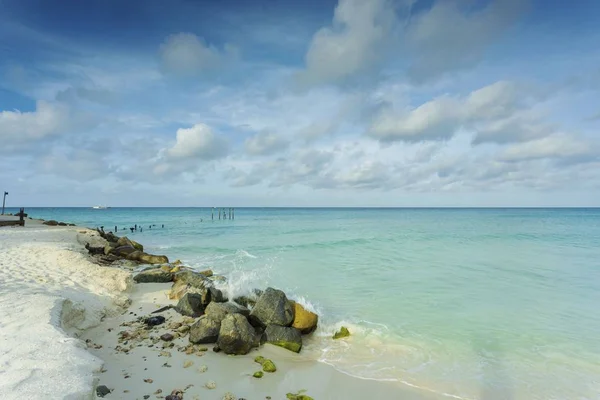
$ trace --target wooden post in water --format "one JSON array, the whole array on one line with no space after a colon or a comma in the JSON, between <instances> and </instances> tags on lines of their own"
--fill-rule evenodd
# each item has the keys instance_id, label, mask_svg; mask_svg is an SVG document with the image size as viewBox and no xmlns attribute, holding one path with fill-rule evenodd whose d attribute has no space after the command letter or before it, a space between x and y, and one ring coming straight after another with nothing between
<instances>
[{"instance_id":1,"label":"wooden post in water","mask_svg":"<svg viewBox=\"0 0 600 400\"><path fill-rule=\"evenodd\" d=\"M232 219L235 219L235 208L232 208Z\"/></svg>"},{"instance_id":2,"label":"wooden post in water","mask_svg":"<svg viewBox=\"0 0 600 400\"><path fill-rule=\"evenodd\" d=\"M214 207L212 207L211 210L211 220L214 221Z\"/></svg>"},{"instance_id":3,"label":"wooden post in water","mask_svg":"<svg viewBox=\"0 0 600 400\"><path fill-rule=\"evenodd\" d=\"M219 208L219 220L221 220L221 208Z\"/></svg>"}]
</instances>

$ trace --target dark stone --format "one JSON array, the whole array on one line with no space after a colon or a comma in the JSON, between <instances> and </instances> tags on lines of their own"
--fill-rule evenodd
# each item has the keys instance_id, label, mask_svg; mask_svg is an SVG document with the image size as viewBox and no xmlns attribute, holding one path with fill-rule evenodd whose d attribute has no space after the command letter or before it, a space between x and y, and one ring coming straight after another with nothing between
<instances>
[{"instance_id":1,"label":"dark stone","mask_svg":"<svg viewBox=\"0 0 600 400\"><path fill-rule=\"evenodd\" d=\"M213 352L218 353L222 350L221 349L218 345L215 345L213 348Z\"/></svg>"},{"instance_id":2,"label":"dark stone","mask_svg":"<svg viewBox=\"0 0 600 400\"><path fill-rule=\"evenodd\" d=\"M111 393L111 391L108 387L104 385L101 385L96 387L96 393L98 397L103 397Z\"/></svg>"},{"instance_id":3,"label":"dark stone","mask_svg":"<svg viewBox=\"0 0 600 400\"><path fill-rule=\"evenodd\" d=\"M126 257L132 253L136 252L137 251L134 247L129 245L124 245L126 246L121 246L113 248L110 250L110 254L112 254L116 255L120 257Z\"/></svg>"},{"instance_id":4,"label":"dark stone","mask_svg":"<svg viewBox=\"0 0 600 400\"><path fill-rule=\"evenodd\" d=\"M261 339L262 342L265 342L285 348L296 353L300 352L302 345L302 339L300 331L292 327L285 327L277 325L268 325Z\"/></svg>"},{"instance_id":5,"label":"dark stone","mask_svg":"<svg viewBox=\"0 0 600 400\"><path fill-rule=\"evenodd\" d=\"M178 272L174 276L174 281L179 284L186 284L190 287L201 289L205 289L209 287L210 283L204 275L193 271L185 271Z\"/></svg>"},{"instance_id":6,"label":"dark stone","mask_svg":"<svg viewBox=\"0 0 600 400\"><path fill-rule=\"evenodd\" d=\"M160 336L160 338L161 340L166 341L171 341L175 338L174 337L173 335L169 333L166 333Z\"/></svg>"},{"instance_id":7,"label":"dark stone","mask_svg":"<svg viewBox=\"0 0 600 400\"><path fill-rule=\"evenodd\" d=\"M165 317L163 316L155 316L144 319L145 324L149 326L154 326L162 324L165 322Z\"/></svg>"},{"instance_id":8,"label":"dark stone","mask_svg":"<svg viewBox=\"0 0 600 400\"><path fill-rule=\"evenodd\" d=\"M180 314L196 318L200 316L204 313L204 308L202 295L197 293L192 293L188 292L180 299L175 309Z\"/></svg>"},{"instance_id":9,"label":"dark stone","mask_svg":"<svg viewBox=\"0 0 600 400\"><path fill-rule=\"evenodd\" d=\"M271 288L267 288L263 294L259 298L251 312L249 320L255 326L260 326L264 327L271 325L290 326L294 319L294 310L292 305L288 300L284 292L283 291Z\"/></svg>"},{"instance_id":10,"label":"dark stone","mask_svg":"<svg viewBox=\"0 0 600 400\"><path fill-rule=\"evenodd\" d=\"M202 316L199 320L194 323L190 328L189 335L189 342L196 344L201 344L216 343L218 338L219 333L221 324L220 321L218 321L211 319L206 316Z\"/></svg>"},{"instance_id":11,"label":"dark stone","mask_svg":"<svg viewBox=\"0 0 600 400\"><path fill-rule=\"evenodd\" d=\"M210 298L211 302L223 303L228 301L228 298L224 295L222 291L218 289L213 287L209 287L208 290L210 294Z\"/></svg>"},{"instance_id":12,"label":"dark stone","mask_svg":"<svg viewBox=\"0 0 600 400\"><path fill-rule=\"evenodd\" d=\"M63 222L59 222L58 225L61 226L69 226L67 224Z\"/></svg>"},{"instance_id":13,"label":"dark stone","mask_svg":"<svg viewBox=\"0 0 600 400\"><path fill-rule=\"evenodd\" d=\"M228 314L238 313L248 317L250 312L247 308L237 305L233 303L218 303L212 302L206 307L205 312L206 316L211 319L220 323Z\"/></svg>"},{"instance_id":14,"label":"dark stone","mask_svg":"<svg viewBox=\"0 0 600 400\"><path fill-rule=\"evenodd\" d=\"M150 395L145 395L142 397L146 400L150 398Z\"/></svg>"},{"instance_id":15,"label":"dark stone","mask_svg":"<svg viewBox=\"0 0 600 400\"><path fill-rule=\"evenodd\" d=\"M234 302L245 307L250 308L254 307L258 298L262 295L263 291L262 291L258 289L254 289L252 294L241 296L239 296L233 299Z\"/></svg>"},{"instance_id":16,"label":"dark stone","mask_svg":"<svg viewBox=\"0 0 600 400\"><path fill-rule=\"evenodd\" d=\"M237 314L228 314L221 323L218 340L217 343L220 349L227 354L232 354L241 355L249 353L252 348L258 347L259 341L254 332L253 328L244 316L236 313Z\"/></svg>"},{"instance_id":17,"label":"dark stone","mask_svg":"<svg viewBox=\"0 0 600 400\"><path fill-rule=\"evenodd\" d=\"M134 281L138 283L162 283L171 282L173 279L173 274L164 270L160 268L151 268L145 270L134 276Z\"/></svg>"},{"instance_id":18,"label":"dark stone","mask_svg":"<svg viewBox=\"0 0 600 400\"><path fill-rule=\"evenodd\" d=\"M44 225L53 226L57 226L58 224L58 222L54 220L50 220L43 222Z\"/></svg>"}]
</instances>

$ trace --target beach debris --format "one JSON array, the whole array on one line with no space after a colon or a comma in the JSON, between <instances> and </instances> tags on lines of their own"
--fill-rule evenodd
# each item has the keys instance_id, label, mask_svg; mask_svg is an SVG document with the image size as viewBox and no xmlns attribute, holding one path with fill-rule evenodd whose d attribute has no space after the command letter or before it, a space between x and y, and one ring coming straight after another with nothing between
<instances>
[{"instance_id":1,"label":"beach debris","mask_svg":"<svg viewBox=\"0 0 600 400\"><path fill-rule=\"evenodd\" d=\"M153 379L149 378L142 380L146 383L153 383Z\"/></svg>"},{"instance_id":2,"label":"beach debris","mask_svg":"<svg viewBox=\"0 0 600 400\"><path fill-rule=\"evenodd\" d=\"M154 311L152 311L152 314L164 312L165 311L173 308L173 306L172 305L169 305L162 307Z\"/></svg>"},{"instance_id":3,"label":"beach debris","mask_svg":"<svg viewBox=\"0 0 600 400\"><path fill-rule=\"evenodd\" d=\"M246 354L253 348L259 346L259 340L253 328L245 317L240 314L229 314L222 320L217 343L218 347L227 354L232 354L241 355Z\"/></svg>"},{"instance_id":4,"label":"beach debris","mask_svg":"<svg viewBox=\"0 0 600 400\"><path fill-rule=\"evenodd\" d=\"M184 361L183 366L184 368L188 368L192 366L193 365L193 361L189 360L185 360L187 361Z\"/></svg>"},{"instance_id":5,"label":"beach debris","mask_svg":"<svg viewBox=\"0 0 600 400\"><path fill-rule=\"evenodd\" d=\"M174 338L174 336L173 335L169 333L166 333L160 336L161 341L162 340L168 342L172 341Z\"/></svg>"},{"instance_id":6,"label":"beach debris","mask_svg":"<svg viewBox=\"0 0 600 400\"><path fill-rule=\"evenodd\" d=\"M162 389L158 388L160 389L158 389L152 394L157 395L162 393Z\"/></svg>"},{"instance_id":7,"label":"beach debris","mask_svg":"<svg viewBox=\"0 0 600 400\"><path fill-rule=\"evenodd\" d=\"M189 339L190 343L199 344L204 344L213 343L217 342L218 337L221 326L221 322L210 318L209 319L207 315L200 317L200 319L189 328ZM212 305L217 303L211 303Z\"/></svg>"},{"instance_id":8,"label":"beach debris","mask_svg":"<svg viewBox=\"0 0 600 400\"><path fill-rule=\"evenodd\" d=\"M190 330L190 325L183 325L178 328L175 330L179 333L183 335L187 334Z\"/></svg>"},{"instance_id":9,"label":"beach debris","mask_svg":"<svg viewBox=\"0 0 600 400\"><path fill-rule=\"evenodd\" d=\"M199 347L197 350L200 352L204 352L208 351L208 348L206 347Z\"/></svg>"},{"instance_id":10,"label":"beach debris","mask_svg":"<svg viewBox=\"0 0 600 400\"><path fill-rule=\"evenodd\" d=\"M198 368L198 372L203 373L205 373L208 369L209 368L205 365L203 365Z\"/></svg>"},{"instance_id":11,"label":"beach debris","mask_svg":"<svg viewBox=\"0 0 600 400\"><path fill-rule=\"evenodd\" d=\"M275 325L268 325L263 335L263 340L268 343L287 349L294 352L299 353L302 347L302 339L300 331L292 327L286 327Z\"/></svg>"},{"instance_id":12,"label":"beach debris","mask_svg":"<svg viewBox=\"0 0 600 400\"><path fill-rule=\"evenodd\" d=\"M144 321L146 325L150 326L154 326L162 324L165 322L165 317L163 316L155 316L147 318Z\"/></svg>"},{"instance_id":13,"label":"beach debris","mask_svg":"<svg viewBox=\"0 0 600 400\"><path fill-rule=\"evenodd\" d=\"M146 400L150 398L150 395L145 395L142 397Z\"/></svg>"},{"instance_id":14,"label":"beach debris","mask_svg":"<svg viewBox=\"0 0 600 400\"><path fill-rule=\"evenodd\" d=\"M339 331L338 331L333 335L333 339L337 339L344 338L350 336L350 332L349 331L346 327L342 326Z\"/></svg>"},{"instance_id":15,"label":"beach debris","mask_svg":"<svg viewBox=\"0 0 600 400\"><path fill-rule=\"evenodd\" d=\"M236 396L232 393L230 392L226 392L222 399L223 400L238 400Z\"/></svg>"},{"instance_id":16,"label":"beach debris","mask_svg":"<svg viewBox=\"0 0 600 400\"><path fill-rule=\"evenodd\" d=\"M172 365L168 364L168 362L166 362L161 366L164 367L170 368L171 366Z\"/></svg>"},{"instance_id":17,"label":"beach debris","mask_svg":"<svg viewBox=\"0 0 600 400\"><path fill-rule=\"evenodd\" d=\"M217 385L215 381L209 381L203 386L206 388L212 390L212 389L216 389Z\"/></svg>"},{"instance_id":18,"label":"beach debris","mask_svg":"<svg viewBox=\"0 0 600 400\"><path fill-rule=\"evenodd\" d=\"M266 326L271 325L289 326L292 324L294 317L294 310L283 291L269 287L262 294L258 299L250 314L249 320L253 326L265 328Z\"/></svg>"},{"instance_id":19,"label":"beach debris","mask_svg":"<svg viewBox=\"0 0 600 400\"><path fill-rule=\"evenodd\" d=\"M170 357L173 355L170 352L166 351L161 351L159 354L160 356L165 357Z\"/></svg>"},{"instance_id":20,"label":"beach debris","mask_svg":"<svg viewBox=\"0 0 600 400\"><path fill-rule=\"evenodd\" d=\"M111 391L107 386L103 385L100 385L96 387L96 393L98 397L103 397L111 393Z\"/></svg>"},{"instance_id":21,"label":"beach debris","mask_svg":"<svg viewBox=\"0 0 600 400\"><path fill-rule=\"evenodd\" d=\"M312 332L316 329L318 322L318 315L310 311L306 310L303 306L296 302L290 301L292 303L294 310L294 318L292 326L297 329L303 334L308 334Z\"/></svg>"},{"instance_id":22,"label":"beach debris","mask_svg":"<svg viewBox=\"0 0 600 400\"><path fill-rule=\"evenodd\" d=\"M289 400L314 400L313 398L303 393L306 392L306 390L301 390L296 393L288 393L286 394L286 398Z\"/></svg>"},{"instance_id":23,"label":"beach debris","mask_svg":"<svg viewBox=\"0 0 600 400\"><path fill-rule=\"evenodd\" d=\"M165 397L165 400L183 400L183 391L178 389L176 389L172 391L171 394Z\"/></svg>"},{"instance_id":24,"label":"beach debris","mask_svg":"<svg viewBox=\"0 0 600 400\"><path fill-rule=\"evenodd\" d=\"M264 374L263 371L258 371L253 374L253 377L258 378L262 378Z\"/></svg>"}]
</instances>

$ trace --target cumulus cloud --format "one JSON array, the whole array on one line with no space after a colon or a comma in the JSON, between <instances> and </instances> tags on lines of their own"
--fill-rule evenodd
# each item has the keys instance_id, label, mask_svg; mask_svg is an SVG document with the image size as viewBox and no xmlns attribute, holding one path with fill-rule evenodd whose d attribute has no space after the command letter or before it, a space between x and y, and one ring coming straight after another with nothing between
<instances>
[{"instance_id":1,"label":"cumulus cloud","mask_svg":"<svg viewBox=\"0 0 600 400\"><path fill-rule=\"evenodd\" d=\"M188 159L193 158L205 160L211 160L221 158L227 155L229 149L228 142L220 136L214 133L210 127L201 123L189 128L181 128L176 131L176 143L170 148L166 152L169 157L173 159Z\"/></svg>"},{"instance_id":2,"label":"cumulus cloud","mask_svg":"<svg viewBox=\"0 0 600 400\"><path fill-rule=\"evenodd\" d=\"M296 76L302 84L309 86L325 83L341 83L362 73L378 63L381 59L383 49L393 30L395 21L395 13L389 0L340 0L335 10L332 25L319 30L313 37L305 57L306 69Z\"/></svg>"},{"instance_id":3,"label":"cumulus cloud","mask_svg":"<svg viewBox=\"0 0 600 400\"><path fill-rule=\"evenodd\" d=\"M247 153L254 155L266 155L275 153L286 149L289 145L288 140L274 133L268 132L260 132L249 138L245 142L245 148Z\"/></svg>"},{"instance_id":4,"label":"cumulus cloud","mask_svg":"<svg viewBox=\"0 0 600 400\"><path fill-rule=\"evenodd\" d=\"M209 46L203 39L191 33L179 33L168 36L160 47L159 53L163 70L168 73L183 76L191 76L215 69L222 65L228 59L235 57L237 51L233 46L227 45L221 50L213 46Z\"/></svg>"},{"instance_id":5,"label":"cumulus cloud","mask_svg":"<svg viewBox=\"0 0 600 400\"><path fill-rule=\"evenodd\" d=\"M501 81L471 92L467 97L443 95L422 104L415 108L398 109L391 106L385 107L372 119L368 132L370 136L382 141L414 141L450 139L461 128L475 133L473 143L507 143L531 140L552 133L553 126L542 122L542 117L534 108L536 101L544 99L535 91L528 92L521 90L513 82Z\"/></svg>"},{"instance_id":6,"label":"cumulus cloud","mask_svg":"<svg viewBox=\"0 0 600 400\"><path fill-rule=\"evenodd\" d=\"M483 58L485 52L489 46L513 25L524 12L529 1L525 0L492 0L485 8L477 9L455 0L436 1L431 8L415 15L410 22L406 32L406 43L414 58L409 70L409 76L416 82L423 82L433 79L438 78L448 72L473 66Z\"/></svg>"}]
</instances>

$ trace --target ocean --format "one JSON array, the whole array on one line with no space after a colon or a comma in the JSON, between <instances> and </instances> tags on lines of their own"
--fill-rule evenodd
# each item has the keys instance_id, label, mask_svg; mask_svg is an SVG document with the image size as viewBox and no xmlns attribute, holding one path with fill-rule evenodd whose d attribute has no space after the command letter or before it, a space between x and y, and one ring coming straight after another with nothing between
<instances>
[{"instance_id":1,"label":"ocean","mask_svg":"<svg viewBox=\"0 0 600 400\"><path fill-rule=\"evenodd\" d=\"M34 218L52 219L111 230L117 225L121 235L126 234L145 245L149 252L166 255L198 269L210 268L229 277L227 290L233 295L268 286L277 287L320 313L320 329L307 342L301 356L318 360L357 377L392 381L459 399L600 399L600 209L399 209L237 208L234 220L221 220L207 208L112 208L100 211L89 208L30 208L25 210ZM349 328L353 336L347 341L332 341L329 336L342 324ZM143 228L143 232L122 231L136 224Z\"/></svg>"}]
</instances>

